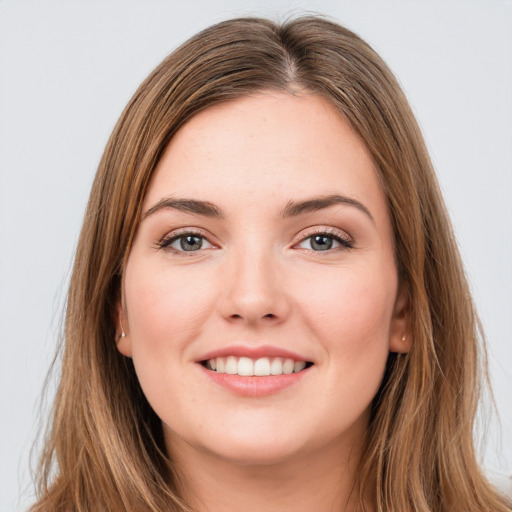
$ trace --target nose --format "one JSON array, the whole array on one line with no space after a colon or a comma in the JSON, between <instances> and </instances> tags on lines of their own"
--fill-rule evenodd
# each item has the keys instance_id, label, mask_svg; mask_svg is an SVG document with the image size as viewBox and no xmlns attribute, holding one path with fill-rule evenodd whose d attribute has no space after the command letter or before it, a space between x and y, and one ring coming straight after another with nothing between
<instances>
[{"instance_id":1,"label":"nose","mask_svg":"<svg viewBox=\"0 0 512 512\"><path fill-rule=\"evenodd\" d=\"M276 324L283 322L289 316L290 306L286 290L283 284L283 277L280 271L278 257L270 251L266 250L244 250L238 252L226 261L218 304L219 312L227 321L254 326Z\"/></svg>"}]
</instances>

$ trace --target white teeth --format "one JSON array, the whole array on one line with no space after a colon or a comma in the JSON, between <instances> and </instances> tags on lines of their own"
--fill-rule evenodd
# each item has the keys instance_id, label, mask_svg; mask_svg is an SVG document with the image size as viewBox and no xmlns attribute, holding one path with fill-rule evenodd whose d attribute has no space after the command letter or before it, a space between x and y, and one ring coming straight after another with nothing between
<instances>
[{"instance_id":1,"label":"white teeth","mask_svg":"<svg viewBox=\"0 0 512 512\"><path fill-rule=\"evenodd\" d=\"M285 359L283 364L282 371L285 374L289 374L293 373L294 369L294 361L291 359Z\"/></svg>"},{"instance_id":2,"label":"white teeth","mask_svg":"<svg viewBox=\"0 0 512 512\"><path fill-rule=\"evenodd\" d=\"M274 375L280 375L283 373L282 369L282 359L280 358L274 358L271 363L270 368L271 374Z\"/></svg>"},{"instance_id":3,"label":"white teeth","mask_svg":"<svg viewBox=\"0 0 512 512\"><path fill-rule=\"evenodd\" d=\"M237 374L241 376L261 376L290 374L298 372L304 369L306 365L306 361L297 361L287 358L284 359L279 357L272 358L264 357L256 360L246 357L227 356L229 357L218 357L207 361L206 367L218 373L224 373L233 375Z\"/></svg>"},{"instance_id":4,"label":"white teeth","mask_svg":"<svg viewBox=\"0 0 512 512\"><path fill-rule=\"evenodd\" d=\"M307 364L303 361L298 361L294 363L294 372L298 372L304 369L306 365Z\"/></svg>"},{"instance_id":5,"label":"white teeth","mask_svg":"<svg viewBox=\"0 0 512 512\"><path fill-rule=\"evenodd\" d=\"M261 358L255 361L254 366L254 375L259 376L267 376L271 374L270 363L270 362L269 358L264 357L266 358Z\"/></svg>"},{"instance_id":6,"label":"white teeth","mask_svg":"<svg viewBox=\"0 0 512 512\"><path fill-rule=\"evenodd\" d=\"M238 375L247 376L253 376L254 374L254 363L252 359L245 357L240 357L239 361L238 362Z\"/></svg>"},{"instance_id":7,"label":"white teeth","mask_svg":"<svg viewBox=\"0 0 512 512\"><path fill-rule=\"evenodd\" d=\"M232 356L228 356L226 360L225 369L225 373L230 374L237 374L238 372L238 362L236 357Z\"/></svg>"}]
</instances>

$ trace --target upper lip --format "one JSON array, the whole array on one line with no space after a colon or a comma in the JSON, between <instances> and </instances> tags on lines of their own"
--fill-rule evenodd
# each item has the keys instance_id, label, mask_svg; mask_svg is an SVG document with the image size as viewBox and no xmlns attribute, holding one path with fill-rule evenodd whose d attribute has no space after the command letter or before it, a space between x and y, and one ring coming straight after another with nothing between
<instances>
[{"instance_id":1,"label":"upper lip","mask_svg":"<svg viewBox=\"0 0 512 512\"><path fill-rule=\"evenodd\" d=\"M260 345L256 346L240 345L233 345L213 350L204 354L195 361L200 362L220 357L232 356L241 357L247 357L253 359L257 359L265 357L279 357L291 359L295 361L301 361L312 362L312 360L308 358L287 349L270 345Z\"/></svg>"}]
</instances>

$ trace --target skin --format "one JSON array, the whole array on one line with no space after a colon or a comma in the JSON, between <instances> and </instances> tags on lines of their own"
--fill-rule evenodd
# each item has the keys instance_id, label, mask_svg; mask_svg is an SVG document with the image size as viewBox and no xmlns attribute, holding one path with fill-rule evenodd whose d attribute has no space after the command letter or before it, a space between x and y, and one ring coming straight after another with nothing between
<instances>
[{"instance_id":1,"label":"skin","mask_svg":"<svg viewBox=\"0 0 512 512\"><path fill-rule=\"evenodd\" d=\"M223 213L222 219L163 207L142 218L123 276L123 304L118 304L119 322L126 334L117 347L125 355L132 358L144 393L163 423L168 452L182 474L181 492L199 511L353 510L355 496L350 494L367 426L369 406L380 385L389 351L407 352L410 343L401 339L407 330L405 291L400 289L393 254L393 237L385 198L378 181L375 165L363 142L327 101L313 94L263 92L200 112L176 133L158 165L142 208L146 213L166 197L213 202ZM207 352L238 344L249 346L267 345L292 350L314 364L297 383L267 397L243 397L212 382L196 360ZM337 194L360 202L368 212L350 204L337 204L285 218L281 214L288 203ZM200 250L182 252L179 239L163 249L158 244L190 229L204 237ZM350 241L351 247L335 241L328 251L313 250L311 236L320 233ZM371 511L371 492L366 499Z\"/></svg>"}]
</instances>

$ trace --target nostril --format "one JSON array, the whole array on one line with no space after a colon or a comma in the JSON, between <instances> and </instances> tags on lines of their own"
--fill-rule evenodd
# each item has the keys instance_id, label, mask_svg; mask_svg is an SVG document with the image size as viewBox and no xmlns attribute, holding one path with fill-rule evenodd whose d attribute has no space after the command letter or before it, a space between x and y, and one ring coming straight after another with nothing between
<instances>
[{"instance_id":1,"label":"nostril","mask_svg":"<svg viewBox=\"0 0 512 512\"><path fill-rule=\"evenodd\" d=\"M267 319L275 319L279 317L273 313L269 313L261 316L256 316L252 317L252 315L247 315L247 316L243 314L234 313L232 314L231 314L229 318L233 320L245 319L252 322L253 321L258 321L259 318L260 320Z\"/></svg>"}]
</instances>

